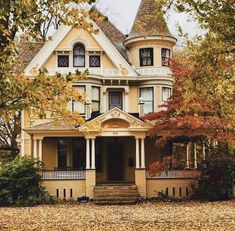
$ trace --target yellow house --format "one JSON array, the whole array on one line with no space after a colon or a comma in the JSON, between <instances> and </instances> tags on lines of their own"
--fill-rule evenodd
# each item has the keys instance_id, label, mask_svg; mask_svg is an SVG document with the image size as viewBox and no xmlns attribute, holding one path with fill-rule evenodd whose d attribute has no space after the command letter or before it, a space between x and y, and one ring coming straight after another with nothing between
<instances>
[{"instance_id":1,"label":"yellow house","mask_svg":"<svg viewBox=\"0 0 235 231\"><path fill-rule=\"evenodd\" d=\"M133 186L142 198L156 197L160 191L174 197L183 197L187 196L189 184L194 179L188 174L179 174L180 170L175 170L152 177L148 173L148 165L157 160L163 160L163 150L155 145L155 139L150 137L149 131L152 125L140 119L144 114L161 110L160 106L170 97L174 80L168 66L168 61L172 54L176 40L169 31L163 19L149 17L156 12L155 0L142 0L132 29L128 37L124 35L111 23L107 21L93 25L99 30L99 34L93 34L83 30L61 25L50 41L44 44L36 44L35 52L38 53L33 57L24 57L30 61L25 69L25 75L31 77L35 76L37 68L45 67L52 76L57 72L64 74L78 70L90 69L88 79L77 82L74 86L88 95L90 101L85 104L71 102L68 106L70 110L82 112L87 121L86 125L77 128L62 124L55 124L49 119L29 118L23 115L22 122L22 155L30 155L43 161L46 169L42 174L43 184L51 194L63 198L75 198L87 196L91 199L96 198L96 191L99 187L106 185L109 190L116 190L115 186L123 186L137 185ZM189 154L187 151L187 166L189 169ZM196 158L194 158L193 167L196 167ZM35 43L30 45L35 47Z\"/></svg>"}]
</instances>

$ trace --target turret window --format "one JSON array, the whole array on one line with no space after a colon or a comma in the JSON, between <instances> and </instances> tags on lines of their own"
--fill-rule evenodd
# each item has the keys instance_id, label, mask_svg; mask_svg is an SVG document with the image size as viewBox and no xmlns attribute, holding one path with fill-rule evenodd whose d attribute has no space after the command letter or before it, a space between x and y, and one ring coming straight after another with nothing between
<instances>
[{"instance_id":1,"label":"turret window","mask_svg":"<svg viewBox=\"0 0 235 231\"><path fill-rule=\"evenodd\" d=\"M73 53L73 66L76 67L85 67L85 48L82 44L78 44L74 46Z\"/></svg>"},{"instance_id":2,"label":"turret window","mask_svg":"<svg viewBox=\"0 0 235 231\"><path fill-rule=\"evenodd\" d=\"M162 87L162 101L164 102L168 101L172 94L172 89L168 87Z\"/></svg>"},{"instance_id":3,"label":"turret window","mask_svg":"<svg viewBox=\"0 0 235 231\"><path fill-rule=\"evenodd\" d=\"M169 66L170 54L171 56L170 51L170 49L162 48L161 51L162 65L163 66Z\"/></svg>"},{"instance_id":4,"label":"turret window","mask_svg":"<svg viewBox=\"0 0 235 231\"><path fill-rule=\"evenodd\" d=\"M144 48L139 50L140 60L140 66L153 66L153 48Z\"/></svg>"}]
</instances>

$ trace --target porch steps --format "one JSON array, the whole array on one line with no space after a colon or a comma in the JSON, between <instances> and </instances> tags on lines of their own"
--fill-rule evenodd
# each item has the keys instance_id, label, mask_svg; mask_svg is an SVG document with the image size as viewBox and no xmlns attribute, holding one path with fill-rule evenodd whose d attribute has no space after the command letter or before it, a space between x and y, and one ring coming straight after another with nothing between
<instances>
[{"instance_id":1,"label":"porch steps","mask_svg":"<svg viewBox=\"0 0 235 231\"><path fill-rule=\"evenodd\" d=\"M95 204L104 205L117 205L134 204L139 201L141 199L137 189L133 187L132 188L132 184L108 184L104 185L97 185L94 190L94 200Z\"/></svg>"}]
</instances>

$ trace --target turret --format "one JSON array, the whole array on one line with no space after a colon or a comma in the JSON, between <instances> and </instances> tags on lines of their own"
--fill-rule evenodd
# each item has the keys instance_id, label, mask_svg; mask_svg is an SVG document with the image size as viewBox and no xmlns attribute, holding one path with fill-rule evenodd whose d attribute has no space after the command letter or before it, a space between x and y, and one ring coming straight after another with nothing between
<instances>
[{"instance_id":1,"label":"turret","mask_svg":"<svg viewBox=\"0 0 235 231\"><path fill-rule=\"evenodd\" d=\"M154 67L158 67L167 66L169 58L172 56L172 48L176 43L176 39L170 32L168 28L162 12L159 8L157 4L156 0L142 0L138 11L132 28L130 34L125 41L124 44L129 51L129 57L131 62L135 68Z\"/></svg>"}]
</instances>

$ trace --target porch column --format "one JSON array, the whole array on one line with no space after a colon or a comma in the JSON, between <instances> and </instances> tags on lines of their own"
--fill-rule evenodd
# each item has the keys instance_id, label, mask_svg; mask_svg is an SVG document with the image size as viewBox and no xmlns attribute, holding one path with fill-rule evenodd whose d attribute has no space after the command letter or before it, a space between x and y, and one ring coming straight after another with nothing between
<instances>
[{"instance_id":1,"label":"porch column","mask_svg":"<svg viewBox=\"0 0 235 231\"><path fill-rule=\"evenodd\" d=\"M37 141L38 140L34 139L33 150L33 157L36 158L37 158L38 154L37 153Z\"/></svg>"},{"instance_id":2,"label":"porch column","mask_svg":"<svg viewBox=\"0 0 235 231\"><path fill-rule=\"evenodd\" d=\"M39 159L41 162L43 157L42 154L43 156L42 149L42 141L44 140L40 139L39 140Z\"/></svg>"},{"instance_id":3,"label":"porch column","mask_svg":"<svg viewBox=\"0 0 235 231\"><path fill-rule=\"evenodd\" d=\"M136 138L136 169L139 169L140 167L140 162L139 147L139 140L140 139Z\"/></svg>"},{"instance_id":4,"label":"porch column","mask_svg":"<svg viewBox=\"0 0 235 231\"><path fill-rule=\"evenodd\" d=\"M187 144L186 157L186 167L189 168L190 166L189 160L190 150L190 143Z\"/></svg>"},{"instance_id":5,"label":"porch column","mask_svg":"<svg viewBox=\"0 0 235 231\"><path fill-rule=\"evenodd\" d=\"M95 163L95 140L93 137L92 141L92 145L91 156L91 169L95 169L96 168Z\"/></svg>"},{"instance_id":6,"label":"porch column","mask_svg":"<svg viewBox=\"0 0 235 231\"><path fill-rule=\"evenodd\" d=\"M145 144L144 140L146 139L142 138L141 141L141 168L144 169L145 169Z\"/></svg>"},{"instance_id":7,"label":"porch column","mask_svg":"<svg viewBox=\"0 0 235 231\"><path fill-rule=\"evenodd\" d=\"M86 139L86 169L90 169L90 139Z\"/></svg>"},{"instance_id":8,"label":"porch column","mask_svg":"<svg viewBox=\"0 0 235 231\"><path fill-rule=\"evenodd\" d=\"M194 143L194 168L197 168L197 145L198 144Z\"/></svg>"}]
</instances>

